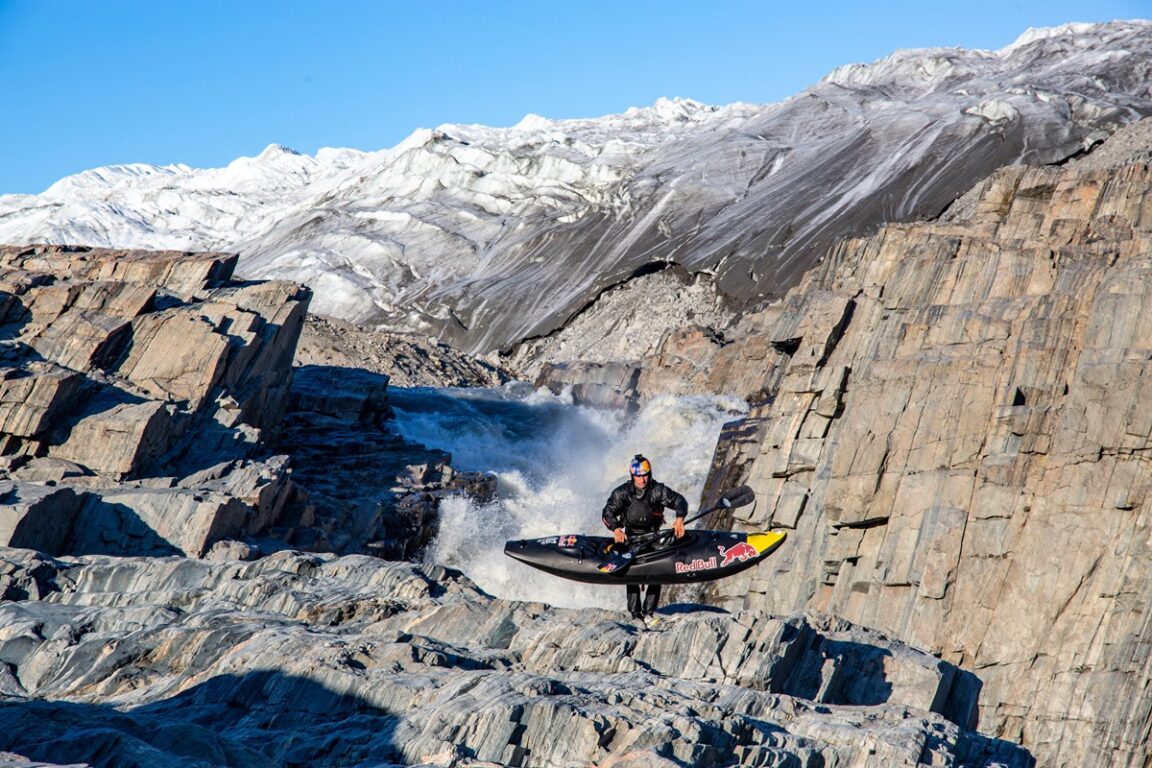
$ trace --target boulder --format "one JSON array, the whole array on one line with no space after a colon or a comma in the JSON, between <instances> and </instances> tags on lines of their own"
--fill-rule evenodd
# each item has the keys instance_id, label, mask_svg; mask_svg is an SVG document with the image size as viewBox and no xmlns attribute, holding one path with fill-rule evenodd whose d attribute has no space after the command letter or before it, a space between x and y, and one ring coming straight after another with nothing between
<instances>
[{"instance_id":1,"label":"boulder","mask_svg":"<svg viewBox=\"0 0 1152 768\"><path fill-rule=\"evenodd\" d=\"M56 487L32 483L18 483L0 479L0 540L10 545L46 552L64 552L88 495L66 487Z\"/></svg>"},{"instance_id":2,"label":"boulder","mask_svg":"<svg viewBox=\"0 0 1152 768\"><path fill-rule=\"evenodd\" d=\"M115 479L138 476L183 435L188 420L174 405L158 399L139 402L122 402L110 392L109 396L93 398L80 413L57 444L50 444L49 455L72 462L98 474Z\"/></svg>"},{"instance_id":3,"label":"boulder","mask_svg":"<svg viewBox=\"0 0 1152 768\"><path fill-rule=\"evenodd\" d=\"M0 367L0 433L20 438L30 438L39 435L59 420L62 415L78 406L80 391L84 378L81 373L51 362L33 360L17 367Z\"/></svg>"}]
</instances>

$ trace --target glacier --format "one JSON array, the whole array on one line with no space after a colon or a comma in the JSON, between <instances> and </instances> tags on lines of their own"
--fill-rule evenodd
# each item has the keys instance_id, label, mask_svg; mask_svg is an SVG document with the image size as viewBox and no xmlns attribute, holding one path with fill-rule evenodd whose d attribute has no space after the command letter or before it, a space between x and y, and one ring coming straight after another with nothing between
<instances>
[{"instance_id":1,"label":"glacier","mask_svg":"<svg viewBox=\"0 0 1152 768\"><path fill-rule=\"evenodd\" d=\"M998 52L954 48L902 50L873 63L841 66L810 88L778 104L710 106L679 98L601 118L556 121L532 114L510 128L454 124L416 131L397 146L376 152L324 148L311 157L277 145L214 170L138 164L103 167L64 178L39 195L0 195L0 242L81 244L116 247L238 252L240 275L307 282L316 293L313 311L385 330L425 334L475 354L505 351L556 332L612 288L671 265L701 277L736 313L779 299L841 237L866 233L882 223L935 217L977 180L1003 164L1056 164L1083 152L1128 122L1152 113L1152 21L1121 21L1031 30Z\"/></svg>"}]
</instances>

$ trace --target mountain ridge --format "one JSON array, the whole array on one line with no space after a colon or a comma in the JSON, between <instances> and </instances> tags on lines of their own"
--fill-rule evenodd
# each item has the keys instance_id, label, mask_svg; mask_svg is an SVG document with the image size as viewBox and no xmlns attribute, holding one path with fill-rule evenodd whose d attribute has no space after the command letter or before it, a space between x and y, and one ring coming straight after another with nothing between
<instances>
[{"instance_id":1,"label":"mountain ridge","mask_svg":"<svg viewBox=\"0 0 1152 768\"><path fill-rule=\"evenodd\" d=\"M983 176L1004 164L1061 162L1152 110L1152 22L1128 21L1031 31L999 52L932 49L903 50L876 62L839 68L810 88L778 104L710 107L683 98L603 118L555 121L530 116L511 128L451 125L416 132L395 147L374 153L323 149L314 157L273 152L199 172L172 165L141 176L142 166L118 166L125 175L113 185L106 168L62 180L41 196L0 196L0 242L38 242L239 252L242 275L308 282L316 292L315 312L387 330L431 335L472 354L515 349L523 340L552 334L597 295L652 263L675 263L692 273L716 275L716 290L745 309L779 298L838 238L867 232L883 223L933 216Z\"/></svg>"}]
</instances>

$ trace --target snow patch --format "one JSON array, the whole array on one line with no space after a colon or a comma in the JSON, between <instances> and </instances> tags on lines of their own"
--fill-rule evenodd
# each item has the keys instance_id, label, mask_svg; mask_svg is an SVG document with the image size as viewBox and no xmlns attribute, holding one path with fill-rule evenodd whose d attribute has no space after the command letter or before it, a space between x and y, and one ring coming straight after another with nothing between
<instances>
[{"instance_id":1,"label":"snow patch","mask_svg":"<svg viewBox=\"0 0 1152 768\"><path fill-rule=\"evenodd\" d=\"M982 103L976 106L963 110L965 114L981 117L994 124L1004 124L1019 120L1021 116L1019 111L1010 103L1004 100L994 99Z\"/></svg>"}]
</instances>

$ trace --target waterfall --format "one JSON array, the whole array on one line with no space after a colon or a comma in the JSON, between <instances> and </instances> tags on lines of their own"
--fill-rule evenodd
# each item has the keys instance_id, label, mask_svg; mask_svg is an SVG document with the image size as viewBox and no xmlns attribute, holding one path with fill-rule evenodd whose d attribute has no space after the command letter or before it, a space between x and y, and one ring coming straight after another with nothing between
<instances>
[{"instance_id":1,"label":"waterfall","mask_svg":"<svg viewBox=\"0 0 1152 768\"><path fill-rule=\"evenodd\" d=\"M691 513L696 512L721 425L745 413L746 405L738 399L708 396L662 397L650 401L634 414L574 405L567 395L556 395L519 383L495 389L389 389L396 429L408 439L451 452L456 470L491 472L497 479L497 498L484 506L463 497L442 502L440 532L426 552L426 561L461 570L487 592L501 598L547 602L555 606L623 608L624 589L576 583L540 572L503 555L506 540L564 534L607 534L599 517L610 490L628 479L627 468L632 455L643 452L653 463L653 476L687 497Z\"/></svg>"}]
</instances>

